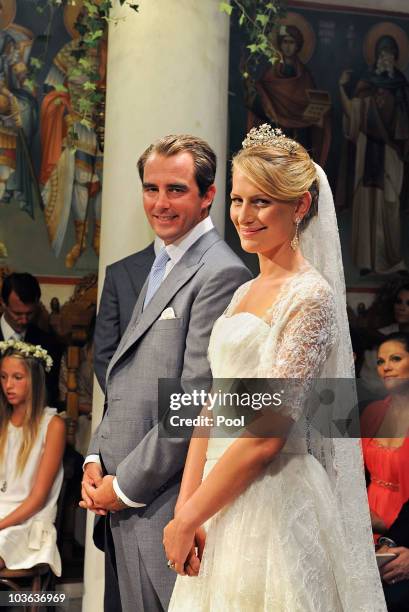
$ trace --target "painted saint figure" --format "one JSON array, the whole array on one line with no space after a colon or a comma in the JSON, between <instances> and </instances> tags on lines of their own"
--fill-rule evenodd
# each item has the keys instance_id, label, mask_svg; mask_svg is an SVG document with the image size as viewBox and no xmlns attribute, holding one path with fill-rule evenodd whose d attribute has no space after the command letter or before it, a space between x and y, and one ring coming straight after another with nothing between
<instances>
[{"instance_id":1,"label":"painted saint figure","mask_svg":"<svg viewBox=\"0 0 409 612\"><path fill-rule=\"evenodd\" d=\"M60 254L67 228L71 210L73 214L75 229L75 243L66 255L65 264L67 268L73 268L86 246L88 212L92 206L94 221L94 232L92 244L97 255L99 255L99 246L101 207L102 169L102 157L93 122L88 125L81 123L82 115L79 101L83 92L84 76L79 74L75 70L82 47L82 40L77 31L75 38L61 49L56 56L45 83L54 89L44 97L41 110L41 127L42 161L40 180L45 208L45 217L51 245L57 256ZM100 78L97 88L105 87L106 67L106 41L102 40L98 46L88 51L86 60L92 64ZM71 141L70 135L74 131L76 135L75 143ZM81 13L76 17L81 20ZM75 30L70 30L75 36Z\"/></svg>"},{"instance_id":2,"label":"painted saint figure","mask_svg":"<svg viewBox=\"0 0 409 612\"><path fill-rule=\"evenodd\" d=\"M304 146L313 151L313 158L324 167L328 154L331 133L328 113L324 115L323 121L315 121L305 112L310 104L309 92L316 90L315 82L306 64L312 55L315 44L315 35L310 25L301 15L294 13L288 13L277 36L276 45L282 57L281 61L269 66L256 83L258 99L250 114L248 128L268 120L272 125L283 129L287 135L298 139Z\"/></svg>"},{"instance_id":3,"label":"painted saint figure","mask_svg":"<svg viewBox=\"0 0 409 612\"><path fill-rule=\"evenodd\" d=\"M409 154L409 83L399 68L409 57L409 42L407 36L399 27L389 23L380 23L369 32L365 44L370 69L359 79L351 99L345 90L351 79L351 70L343 71L339 81L341 98L345 116L344 125L346 137L356 144L352 232L352 250L354 262L363 275L370 272L389 273L403 271L406 267L402 258L400 239L400 198L404 175L404 166Z\"/></svg>"},{"instance_id":4,"label":"painted saint figure","mask_svg":"<svg viewBox=\"0 0 409 612\"><path fill-rule=\"evenodd\" d=\"M35 200L40 201L29 151L37 120L37 103L26 80L28 72L28 62L33 40L33 35L31 31L12 22L15 16L16 8L15 2L0 0L0 199L1 203L17 202L21 209L33 217ZM7 257L7 246L0 241L0 257Z\"/></svg>"}]
</instances>

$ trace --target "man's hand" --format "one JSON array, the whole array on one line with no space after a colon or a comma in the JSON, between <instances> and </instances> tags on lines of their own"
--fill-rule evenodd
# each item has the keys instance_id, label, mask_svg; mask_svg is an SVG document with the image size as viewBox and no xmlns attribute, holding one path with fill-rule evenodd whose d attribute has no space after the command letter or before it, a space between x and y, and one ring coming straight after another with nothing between
<instances>
[{"instance_id":1,"label":"man's hand","mask_svg":"<svg viewBox=\"0 0 409 612\"><path fill-rule=\"evenodd\" d=\"M382 579L389 584L393 584L400 581L409 579L409 549L404 547L394 547L388 549L388 552L392 552L398 555L397 558L392 560L383 566L380 570Z\"/></svg>"},{"instance_id":2,"label":"man's hand","mask_svg":"<svg viewBox=\"0 0 409 612\"><path fill-rule=\"evenodd\" d=\"M83 475L81 493L83 501L79 502L80 507L87 509L98 515L106 515L107 513L105 509L94 504L93 497L89 494L89 490L93 491L102 484L103 478L103 472L100 464L95 462L91 462L86 464Z\"/></svg>"},{"instance_id":3,"label":"man's hand","mask_svg":"<svg viewBox=\"0 0 409 612\"><path fill-rule=\"evenodd\" d=\"M114 476L110 475L107 475L102 478L100 485L95 488L86 482L83 482L83 486L85 490L85 494L91 499L94 507L100 509L104 509L105 513L107 511L114 512L120 510L122 510L128 506L121 501L119 501L113 487Z\"/></svg>"}]
</instances>

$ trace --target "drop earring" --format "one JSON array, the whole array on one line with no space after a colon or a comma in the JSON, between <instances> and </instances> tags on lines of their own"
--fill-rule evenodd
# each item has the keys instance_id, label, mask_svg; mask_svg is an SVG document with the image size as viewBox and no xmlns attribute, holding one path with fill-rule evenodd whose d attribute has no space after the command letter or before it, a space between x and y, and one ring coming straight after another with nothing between
<instances>
[{"instance_id":1,"label":"drop earring","mask_svg":"<svg viewBox=\"0 0 409 612\"><path fill-rule=\"evenodd\" d=\"M300 218L296 218L295 221L296 228L294 237L293 238L290 242L290 246L294 252L297 248L299 244L299 227L301 220Z\"/></svg>"}]
</instances>

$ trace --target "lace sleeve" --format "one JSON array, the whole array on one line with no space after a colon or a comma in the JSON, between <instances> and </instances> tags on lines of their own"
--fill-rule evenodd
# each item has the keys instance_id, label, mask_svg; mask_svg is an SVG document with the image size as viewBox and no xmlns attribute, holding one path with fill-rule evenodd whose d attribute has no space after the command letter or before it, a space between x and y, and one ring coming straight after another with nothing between
<instances>
[{"instance_id":1,"label":"lace sleeve","mask_svg":"<svg viewBox=\"0 0 409 612\"><path fill-rule=\"evenodd\" d=\"M284 402L279 413L290 417L294 420L298 420L303 411L304 400L311 387L314 378L318 378L335 342L337 335L334 300L331 292L327 287L323 286L314 289L309 296L305 296L293 310L277 333L277 324L272 323L271 335L275 337L268 348L271 352L265 355L260 376L264 378L276 378L291 379L284 397Z\"/></svg>"}]
</instances>

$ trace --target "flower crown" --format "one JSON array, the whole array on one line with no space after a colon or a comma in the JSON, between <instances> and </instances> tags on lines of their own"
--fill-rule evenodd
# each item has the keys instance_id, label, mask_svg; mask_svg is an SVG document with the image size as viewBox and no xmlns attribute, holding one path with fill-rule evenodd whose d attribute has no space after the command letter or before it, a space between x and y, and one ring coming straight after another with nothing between
<instances>
[{"instance_id":1,"label":"flower crown","mask_svg":"<svg viewBox=\"0 0 409 612\"><path fill-rule=\"evenodd\" d=\"M281 129L272 127L268 124L265 123L256 128L252 128L248 133L242 144L243 150L257 146L275 146L286 150L290 155L294 154L299 145L297 142L289 138L283 133Z\"/></svg>"},{"instance_id":2,"label":"flower crown","mask_svg":"<svg viewBox=\"0 0 409 612\"><path fill-rule=\"evenodd\" d=\"M23 355L25 357L32 357L43 362L43 366L46 372L50 372L53 364L53 360L46 350L39 345L34 345L10 338L9 340L0 342L0 354L3 356L8 349L12 349Z\"/></svg>"}]
</instances>

